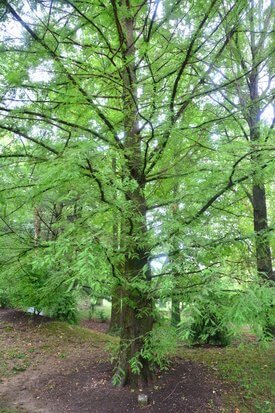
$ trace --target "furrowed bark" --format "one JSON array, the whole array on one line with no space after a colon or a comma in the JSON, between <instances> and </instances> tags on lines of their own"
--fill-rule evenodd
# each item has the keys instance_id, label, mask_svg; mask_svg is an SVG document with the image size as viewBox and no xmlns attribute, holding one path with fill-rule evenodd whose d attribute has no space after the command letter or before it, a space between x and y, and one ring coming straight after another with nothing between
<instances>
[{"instance_id":1,"label":"furrowed bark","mask_svg":"<svg viewBox=\"0 0 275 413\"><path fill-rule=\"evenodd\" d=\"M181 320L180 305L180 300L178 297L174 296L172 296L172 300L171 315L171 325L174 327L178 327L179 324Z\"/></svg>"},{"instance_id":2,"label":"furrowed bark","mask_svg":"<svg viewBox=\"0 0 275 413\"><path fill-rule=\"evenodd\" d=\"M271 251L269 239L269 234L266 197L264 172L260 167L262 163L261 152L255 151L252 155L251 160L253 168L256 172L253 176L252 187L252 198L254 225L255 241L255 250L257 271L260 277L266 280L275 282L275 272L273 272ZM256 43L255 32L255 16L251 13L250 22L250 44L253 68L248 78L248 82L250 98L250 107L247 121L249 126L250 138L251 144L253 149L257 149L261 142L260 117L261 113L259 87L260 70L257 61L260 57L261 49L261 39ZM275 327L270 321L269 311L267 311L265 320L264 333L268 335L275 335ZM253 11L255 1L251 0L251 11Z\"/></svg>"},{"instance_id":3,"label":"furrowed bark","mask_svg":"<svg viewBox=\"0 0 275 413\"><path fill-rule=\"evenodd\" d=\"M255 244L256 262L258 274L266 279L275 281L272 265L271 252L268 236L269 231L268 226L267 208L264 177L264 172L257 166L261 165L261 152L254 152L251 159L253 167L259 172L253 175L252 190L252 199L254 223L254 230L256 239ZM256 69L250 74L250 89L251 107L249 117L250 140L253 147L256 148L260 143L260 112L258 86L258 70Z\"/></svg>"},{"instance_id":4,"label":"furrowed bark","mask_svg":"<svg viewBox=\"0 0 275 413\"><path fill-rule=\"evenodd\" d=\"M254 228L256 239L256 254L257 270L260 275L266 278L274 281L274 276L272 267L271 252L268 236L268 229L267 208L265 190L264 172L258 169L261 164L261 152L256 152L252 156L252 164L255 170L260 171L253 176L252 198L254 222ZM259 66L256 64L258 59L260 59L260 43L257 44L254 31L255 27L254 18L256 17L251 13L250 22L250 37L251 45L252 67L253 68L249 76L250 108L247 121L248 120L250 135L250 139L252 147L257 149L257 145L261 145L260 117L261 111L259 89ZM251 11L253 11L254 1L252 0L251 3Z\"/></svg>"},{"instance_id":5,"label":"furrowed bark","mask_svg":"<svg viewBox=\"0 0 275 413\"><path fill-rule=\"evenodd\" d=\"M110 325L108 331L111 334L119 334L121 329L122 319L122 291L121 286L116 286L113 291L112 296L112 301L111 314Z\"/></svg>"},{"instance_id":6,"label":"furrowed bark","mask_svg":"<svg viewBox=\"0 0 275 413\"><path fill-rule=\"evenodd\" d=\"M136 102L137 94L137 82L135 70L135 44L134 27L135 23L134 10L130 1L125 0L120 3L127 11L127 16L117 9L117 2L112 2L118 34L122 49L122 55L124 63L124 68L122 72L123 86L123 93L125 149L127 155L126 160L125 172L132 183L133 188L126 191L127 212L124 220L125 224L125 242L126 242L124 283L122 293L122 309L121 340L118 361L114 379L121 385L129 384L136 387L141 382L147 385L152 379L150 362L142 356L141 352L147 335L151 332L153 324L152 312L153 308L153 302L149 295L139 285L144 286L144 282L150 284L150 270L148 264L148 252L146 246L146 214L147 210L144 192L145 184L143 173L144 166L141 148L141 136L139 130Z\"/></svg>"}]
</instances>

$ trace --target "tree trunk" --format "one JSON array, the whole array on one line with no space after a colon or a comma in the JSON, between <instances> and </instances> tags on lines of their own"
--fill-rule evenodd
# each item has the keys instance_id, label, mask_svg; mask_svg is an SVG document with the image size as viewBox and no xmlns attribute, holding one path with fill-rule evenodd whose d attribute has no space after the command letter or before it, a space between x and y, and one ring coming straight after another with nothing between
<instances>
[{"instance_id":1,"label":"tree trunk","mask_svg":"<svg viewBox=\"0 0 275 413\"><path fill-rule=\"evenodd\" d=\"M153 377L152 368L150 360L144 358L141 353L147 334L152 330L153 322L152 312L153 308L152 300L147 297L142 296L138 290L132 289L129 288L127 292L125 292L125 299L123 302L122 321L121 338L119 359L115 375L120 385L125 385L129 384L134 387L146 385L152 382Z\"/></svg>"},{"instance_id":2,"label":"tree trunk","mask_svg":"<svg viewBox=\"0 0 275 413\"><path fill-rule=\"evenodd\" d=\"M181 320L180 307L180 300L178 296L179 295L172 294L171 318L171 325L176 328L179 324ZM179 210L179 205L178 203L174 203L172 207L172 215L174 219L175 219L179 218L177 217ZM178 186L178 183L174 185L173 191L173 195L175 200L178 198L179 184ZM174 292L175 291L177 293L179 285L178 284L177 276L175 276ZM176 241L173 246L176 251L179 247L178 243ZM175 170L175 174L179 173L178 169L178 165L176 165Z\"/></svg>"},{"instance_id":3,"label":"tree trunk","mask_svg":"<svg viewBox=\"0 0 275 413\"><path fill-rule=\"evenodd\" d=\"M171 325L177 328L181 320L180 307L180 300L176 297L172 297L171 317Z\"/></svg>"},{"instance_id":4,"label":"tree trunk","mask_svg":"<svg viewBox=\"0 0 275 413\"><path fill-rule=\"evenodd\" d=\"M250 133L250 139L252 147L252 163L254 170L252 189L252 197L254 224L255 242L255 248L257 271L260 277L267 280L275 281L275 275L272 266L271 250L268 235L269 235L265 186L264 172L261 167L263 163L261 153L259 150L261 143L260 118L261 111L259 89L259 67L257 59L260 59L259 53L260 51L259 44L256 45L254 25L254 18L252 13L251 18L251 43L252 69L249 78L250 108L248 117L248 121ZM275 335L275 328L270 321L269 311L267 311L265 321L264 330L264 334L271 335Z\"/></svg>"},{"instance_id":5,"label":"tree trunk","mask_svg":"<svg viewBox=\"0 0 275 413\"><path fill-rule=\"evenodd\" d=\"M41 221L39 207L35 207L34 210L34 245L36 248L39 244L40 237L41 231Z\"/></svg>"},{"instance_id":6,"label":"tree trunk","mask_svg":"<svg viewBox=\"0 0 275 413\"><path fill-rule=\"evenodd\" d=\"M275 281L272 266L271 251L268 236L268 227L267 210L264 177L264 173L261 167L262 162L261 157L261 152L257 150L261 144L260 123L260 114L261 112L258 85L259 77L258 68L254 57L253 62L254 67L249 77L249 89L251 102L248 121L250 132L250 139L252 148L255 152L252 153L252 163L254 170L252 189L252 198L254 222L254 229L256 240L255 247L257 270L259 275L269 280ZM255 46L252 40L252 56L255 56Z\"/></svg>"},{"instance_id":7,"label":"tree trunk","mask_svg":"<svg viewBox=\"0 0 275 413\"><path fill-rule=\"evenodd\" d=\"M146 385L152 381L152 377L151 361L142 357L142 350L146 339L152 330L153 324L153 302L148 291L149 284L151 280L150 268L148 264L148 254L146 249L140 246L137 240L137 234L144 240L143 235L146 240L146 219L145 221L146 208L144 208L144 199L136 193L130 193L133 201L137 209L139 207L139 214L131 219L133 225L129 229L127 250L125 256L125 276L122 294L121 339L119 355L117 367L114 378L122 385L129 384L133 386Z\"/></svg>"},{"instance_id":8,"label":"tree trunk","mask_svg":"<svg viewBox=\"0 0 275 413\"><path fill-rule=\"evenodd\" d=\"M124 263L125 265L123 257L117 265L115 271L117 272L116 277L118 278L112 292L111 313L110 323L108 332L111 334L115 334L119 335L121 331L122 321L122 291L121 282L118 281L125 274ZM123 229L124 225L122 225L121 219L119 220L115 211L113 218L113 252L114 256L119 255L123 255L122 251L125 247L123 241ZM112 168L114 175L116 175L117 165L116 157L112 157ZM118 200L116 192L114 196L114 201Z\"/></svg>"},{"instance_id":9,"label":"tree trunk","mask_svg":"<svg viewBox=\"0 0 275 413\"><path fill-rule=\"evenodd\" d=\"M254 182L252 195L253 203L254 227L255 234L256 238L255 246L256 254L256 261L258 274L266 279L275 281L272 265L271 253L270 244L268 238L268 230L267 213L266 202L265 189L264 184L260 185L255 183Z\"/></svg>"},{"instance_id":10,"label":"tree trunk","mask_svg":"<svg viewBox=\"0 0 275 413\"><path fill-rule=\"evenodd\" d=\"M145 178L143 174L144 164L144 159L141 148L142 141L139 130L137 104L137 83L135 67L135 38L134 33L136 9L129 0L118 2L111 0L117 26L118 36L121 44L122 56L125 68L122 72L123 92L124 127L125 165L125 176L130 180L132 184L125 194L127 207L123 221L125 225L123 237L125 237L125 272L123 276L121 341L117 368L113 379L122 385L129 384L136 386L141 381L146 384L150 382L152 378L150 362L142 356L142 350L146 338L152 329L153 323L152 313L153 307L152 299L148 293L150 278L150 269L148 263L148 252L146 232L147 232L146 219ZM118 3L121 7L117 8Z\"/></svg>"},{"instance_id":11,"label":"tree trunk","mask_svg":"<svg viewBox=\"0 0 275 413\"><path fill-rule=\"evenodd\" d=\"M121 286L116 286L114 289L112 296L112 303L111 312L110 325L108 331L111 334L119 334L121 330L122 322L122 290Z\"/></svg>"}]
</instances>

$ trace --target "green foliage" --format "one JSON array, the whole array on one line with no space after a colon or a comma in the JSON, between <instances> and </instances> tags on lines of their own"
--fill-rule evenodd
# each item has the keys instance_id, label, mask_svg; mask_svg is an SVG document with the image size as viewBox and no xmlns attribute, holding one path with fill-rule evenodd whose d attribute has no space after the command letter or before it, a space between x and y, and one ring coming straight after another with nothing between
<instances>
[{"instance_id":1,"label":"green foliage","mask_svg":"<svg viewBox=\"0 0 275 413\"><path fill-rule=\"evenodd\" d=\"M9 297L6 291L0 288L0 307L5 308L7 308L11 306L11 302Z\"/></svg>"},{"instance_id":2,"label":"green foliage","mask_svg":"<svg viewBox=\"0 0 275 413\"><path fill-rule=\"evenodd\" d=\"M190 337L192 344L208 344L225 346L230 343L230 331L226 326L222 325L222 321L217 314L215 314L207 305L200 310L202 311L198 319L193 322L190 327L191 332Z\"/></svg>"},{"instance_id":3,"label":"green foliage","mask_svg":"<svg viewBox=\"0 0 275 413\"><path fill-rule=\"evenodd\" d=\"M246 324L249 324L260 340L267 340L271 337L266 332L266 327L275 325L274 291L274 287L268 282L264 282L259 285L256 284L247 286L245 290L233 295L227 310L227 318L237 327L241 327Z\"/></svg>"},{"instance_id":4,"label":"green foliage","mask_svg":"<svg viewBox=\"0 0 275 413\"><path fill-rule=\"evenodd\" d=\"M133 374L139 375L141 372L142 367L143 365L140 358L141 353L139 352L137 352L129 361L130 367ZM125 374L124 371L123 373Z\"/></svg>"},{"instance_id":5,"label":"green foliage","mask_svg":"<svg viewBox=\"0 0 275 413\"><path fill-rule=\"evenodd\" d=\"M108 320L108 316L104 310L102 309L98 309L100 310L95 311L95 318L99 320L99 321L103 323L107 321Z\"/></svg>"},{"instance_id":6,"label":"green foliage","mask_svg":"<svg viewBox=\"0 0 275 413\"><path fill-rule=\"evenodd\" d=\"M66 292L62 292L59 297L55 297L55 299L52 303L50 307L45 307L45 311L47 315L61 321L66 321L72 324L76 324L78 320L77 313L77 306L75 298L70 293Z\"/></svg>"},{"instance_id":7,"label":"green foliage","mask_svg":"<svg viewBox=\"0 0 275 413\"><path fill-rule=\"evenodd\" d=\"M149 360L153 366L158 366L162 369L166 369L169 364L169 359L175 351L178 343L178 337L176 329L168 324L164 320L162 322L155 324L152 330L145 338L143 347L140 354L145 359Z\"/></svg>"},{"instance_id":8,"label":"green foliage","mask_svg":"<svg viewBox=\"0 0 275 413\"><path fill-rule=\"evenodd\" d=\"M76 323L78 310L77 307L78 292L75 290L68 290L64 277L60 278L58 272L48 271L46 267L37 267L37 263L38 257L35 255L31 255L25 258L24 266L17 267L11 283L9 281L9 272L4 272L5 276L0 279L0 284L5 292L5 300L8 305L25 309L32 307L38 312L42 312L51 317L61 320L65 320L71 323ZM14 267L12 267L11 271L14 271Z\"/></svg>"},{"instance_id":9,"label":"green foliage","mask_svg":"<svg viewBox=\"0 0 275 413\"><path fill-rule=\"evenodd\" d=\"M193 344L208 344L224 346L229 345L232 334L232 329L230 330L226 312L228 305L225 301L229 298L224 294L210 291L205 297L198 297L198 301L187 307L183 314L184 319L179 328L183 330L182 335L186 338Z\"/></svg>"},{"instance_id":10,"label":"green foliage","mask_svg":"<svg viewBox=\"0 0 275 413\"><path fill-rule=\"evenodd\" d=\"M118 386L121 385L122 382L125 376L125 371L121 368L117 368L116 372L117 373L113 375L112 379L112 383L114 386ZM138 373L138 370L137 371Z\"/></svg>"},{"instance_id":11,"label":"green foliage","mask_svg":"<svg viewBox=\"0 0 275 413\"><path fill-rule=\"evenodd\" d=\"M272 180L274 172L274 148L271 143L272 128L269 120L264 118L265 111L270 109L272 53L272 42L262 25L271 22L271 5L260 0L234 3L198 0L188 9L188 3L167 1L142 3L109 2L104 6L98 1L72 3L68 9L64 2L51 2L40 8L34 0L22 7L20 1L7 4L0 23L3 34L0 55L1 80L0 133L1 184L0 191L0 287L3 303L24 308L34 307L60 319L76 322L77 304L84 289L92 296L109 296L117 284L126 292L122 301L135 311L136 320L150 318L152 309L144 303L162 299L167 302L175 291L184 305L183 318L190 317L182 334L198 342L226 343L231 325L253 324L262 333L273 321L271 295L256 265L262 258L255 239L260 238L268 251L273 241L274 214L270 212L270 229L264 216L258 221L266 225L259 233L253 226L253 190L257 186L265 188L267 201L262 195L263 208L273 204ZM161 330L144 331L143 357L161 364L168 345ZM123 33L126 29L131 31L126 16L133 19L133 33Z\"/></svg>"}]
</instances>

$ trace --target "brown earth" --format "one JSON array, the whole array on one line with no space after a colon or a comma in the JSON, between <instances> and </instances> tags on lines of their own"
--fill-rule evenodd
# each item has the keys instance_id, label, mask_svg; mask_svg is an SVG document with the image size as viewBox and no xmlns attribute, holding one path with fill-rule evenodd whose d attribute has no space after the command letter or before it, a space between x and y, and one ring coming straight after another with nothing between
<instances>
[{"instance_id":1,"label":"brown earth","mask_svg":"<svg viewBox=\"0 0 275 413\"><path fill-rule=\"evenodd\" d=\"M112 366L109 360L109 352L106 348L106 343L109 348L114 347L118 341L100 332L58 323L43 317L27 315L17 310L0 309L0 413L4 405L10 408L15 408L17 412L40 413L120 413L136 412L192 413L223 412L221 396L223 390L222 386L207 368L196 362L175 359L167 372L158 375L154 386L143 390L149 397L149 405L142 408L138 406L137 399L139 389L133 391L128 388L118 388L111 385ZM96 324L90 323L88 327L97 328Z\"/></svg>"},{"instance_id":2,"label":"brown earth","mask_svg":"<svg viewBox=\"0 0 275 413\"><path fill-rule=\"evenodd\" d=\"M109 326L110 325L106 322L102 322L93 320L82 320L80 324L82 327L87 328L93 330L99 331L105 333L107 333Z\"/></svg>"}]
</instances>

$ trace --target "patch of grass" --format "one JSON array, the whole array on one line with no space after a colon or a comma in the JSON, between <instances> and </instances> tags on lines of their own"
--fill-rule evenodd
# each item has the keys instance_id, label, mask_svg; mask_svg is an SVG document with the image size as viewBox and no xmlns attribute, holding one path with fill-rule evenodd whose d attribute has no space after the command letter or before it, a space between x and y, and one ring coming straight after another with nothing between
<instances>
[{"instance_id":1,"label":"patch of grass","mask_svg":"<svg viewBox=\"0 0 275 413\"><path fill-rule=\"evenodd\" d=\"M4 376L4 374L7 368L7 364L4 358L4 351L1 351L0 354L0 377ZM1 379L0 382L1 384Z\"/></svg>"},{"instance_id":2,"label":"patch of grass","mask_svg":"<svg viewBox=\"0 0 275 413\"><path fill-rule=\"evenodd\" d=\"M18 364L20 363L15 364L12 368L12 373L15 374L25 371L30 365L30 363L28 362L23 362L25 363L22 363Z\"/></svg>"},{"instance_id":3,"label":"patch of grass","mask_svg":"<svg viewBox=\"0 0 275 413\"><path fill-rule=\"evenodd\" d=\"M97 331L93 331L76 325L71 325L65 322L60 322L56 321L42 325L40 329L40 333L47 335L47 338L49 338L49 334L52 338L63 340L61 341L68 340L78 343L89 342L96 344L102 344L102 343L114 340L114 338L103 333Z\"/></svg>"},{"instance_id":4,"label":"patch of grass","mask_svg":"<svg viewBox=\"0 0 275 413\"><path fill-rule=\"evenodd\" d=\"M68 353L66 352L60 352L62 353L58 353L58 357L61 359L66 359L68 357Z\"/></svg>"},{"instance_id":5,"label":"patch of grass","mask_svg":"<svg viewBox=\"0 0 275 413\"><path fill-rule=\"evenodd\" d=\"M209 366L213 369L213 373L227 385L229 390L225 397L225 403L228 408L227 412L231 411L229 407L235 406L243 413L272 413L272 406L275 401L274 396L275 396L272 384L275 378L275 371L272 363L275 355L275 344L268 346L267 348L255 343L242 345L238 347L216 348L185 348L179 350L180 356L186 359L197 361Z\"/></svg>"},{"instance_id":6,"label":"patch of grass","mask_svg":"<svg viewBox=\"0 0 275 413\"><path fill-rule=\"evenodd\" d=\"M18 351L18 349L13 349L7 352L7 353L9 357L16 359L23 359L27 357L28 356L24 353Z\"/></svg>"},{"instance_id":7,"label":"patch of grass","mask_svg":"<svg viewBox=\"0 0 275 413\"><path fill-rule=\"evenodd\" d=\"M7 324L3 327L3 329L5 332L9 332L15 329L12 327L14 326Z\"/></svg>"},{"instance_id":8,"label":"patch of grass","mask_svg":"<svg viewBox=\"0 0 275 413\"><path fill-rule=\"evenodd\" d=\"M15 349L11 349L7 351L2 351L0 354L0 377L7 377L14 374L24 371L30 366L30 363L28 355L22 352L20 352L16 347Z\"/></svg>"},{"instance_id":9,"label":"patch of grass","mask_svg":"<svg viewBox=\"0 0 275 413\"><path fill-rule=\"evenodd\" d=\"M0 407L0 413L23 413L23 411L21 408L20 411L16 409L7 407L6 405L1 404Z\"/></svg>"}]
</instances>

